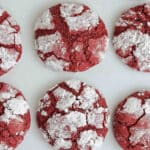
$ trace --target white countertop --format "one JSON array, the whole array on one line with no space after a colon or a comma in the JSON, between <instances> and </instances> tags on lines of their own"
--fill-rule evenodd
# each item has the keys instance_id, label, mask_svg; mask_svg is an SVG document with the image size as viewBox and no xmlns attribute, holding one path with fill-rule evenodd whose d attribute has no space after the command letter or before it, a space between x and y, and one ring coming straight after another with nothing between
<instances>
[{"instance_id":1,"label":"white countertop","mask_svg":"<svg viewBox=\"0 0 150 150\"><path fill-rule=\"evenodd\" d=\"M105 58L102 63L91 69L85 72L79 73L59 73L48 70L40 60L36 54L34 50L33 43L33 32L34 24L38 16L46 9L58 2L63 2L63 0L1 0L0 5L10 13L17 21L21 25L22 31L23 55L21 60L16 67L4 76L0 77L0 81L8 82L23 92L30 105L32 117L32 125L30 130L26 136L24 141L18 148L17 150L50 150L50 146L46 143L37 127L35 114L37 105L39 100L50 87L59 82L65 80L63 79L76 78L82 80L94 86L101 91L106 99L110 110L111 114L112 115L115 108L119 101L120 101L133 92L142 89L150 89L150 73L145 73L134 71L122 63L115 54L111 43L111 39L113 31L115 20L120 16L121 12L127 8L131 7L144 2L144 0L69 0L76 2L82 2L88 5L96 11L97 11L105 23L107 27L109 34L110 41L108 49ZM113 136L112 129L110 124L109 132L104 143L101 148L105 150L121 150L121 149L116 142Z\"/></svg>"}]
</instances>

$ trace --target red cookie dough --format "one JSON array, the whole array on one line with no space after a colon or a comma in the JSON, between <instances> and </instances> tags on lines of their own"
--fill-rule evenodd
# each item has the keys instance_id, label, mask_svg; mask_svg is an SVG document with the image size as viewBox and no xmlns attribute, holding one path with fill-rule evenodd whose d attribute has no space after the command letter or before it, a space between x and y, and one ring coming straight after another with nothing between
<instances>
[{"instance_id":1,"label":"red cookie dough","mask_svg":"<svg viewBox=\"0 0 150 150\"><path fill-rule=\"evenodd\" d=\"M47 141L51 146L53 150L93 150L97 146L101 146L102 143L106 135L108 129L109 115L107 105L104 98L102 96L96 89L88 85L83 82L74 79L72 80L68 80L58 84L48 91L45 95L40 101L39 107L37 113L37 119L38 125Z\"/></svg>"},{"instance_id":2,"label":"red cookie dough","mask_svg":"<svg viewBox=\"0 0 150 150\"><path fill-rule=\"evenodd\" d=\"M115 29L114 35L113 42L114 47L117 54L122 60L124 63L136 70L146 72L150 72L150 3L146 4L145 4L137 6L128 10L122 14L119 20L116 24Z\"/></svg>"},{"instance_id":3,"label":"red cookie dough","mask_svg":"<svg viewBox=\"0 0 150 150\"><path fill-rule=\"evenodd\" d=\"M9 85L5 83L0 83L0 150L13 150L23 141L25 134L29 128L30 126L30 116L29 107L24 97L20 91Z\"/></svg>"},{"instance_id":4,"label":"red cookie dough","mask_svg":"<svg viewBox=\"0 0 150 150\"><path fill-rule=\"evenodd\" d=\"M54 6L49 9L45 12L43 14L38 20L35 27L35 48L41 60L45 63L47 67L51 68L56 71L62 71L77 72L84 71L94 66L100 62L104 56L104 55L108 40L107 31L103 22L96 13L91 10L88 6L82 4L74 3L63 3Z\"/></svg>"},{"instance_id":5,"label":"red cookie dough","mask_svg":"<svg viewBox=\"0 0 150 150\"><path fill-rule=\"evenodd\" d=\"M1 8L0 9L0 75L2 75L6 73L16 65L20 58L22 53L22 48L20 40L20 28L19 26L13 18L9 15L7 11L6 11Z\"/></svg>"},{"instance_id":6,"label":"red cookie dough","mask_svg":"<svg viewBox=\"0 0 150 150\"><path fill-rule=\"evenodd\" d=\"M119 104L115 112L114 117L114 122L113 126L114 128L114 132L116 139L121 146L122 146L123 150L150 150L150 91L141 91L132 94Z\"/></svg>"}]
</instances>

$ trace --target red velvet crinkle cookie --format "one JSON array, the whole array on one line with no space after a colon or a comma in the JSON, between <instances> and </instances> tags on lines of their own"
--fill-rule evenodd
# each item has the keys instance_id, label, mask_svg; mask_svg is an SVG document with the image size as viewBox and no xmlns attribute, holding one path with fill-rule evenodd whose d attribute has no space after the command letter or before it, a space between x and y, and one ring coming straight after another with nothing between
<instances>
[{"instance_id":1,"label":"red velvet crinkle cookie","mask_svg":"<svg viewBox=\"0 0 150 150\"><path fill-rule=\"evenodd\" d=\"M45 63L47 67L51 68L56 71L64 71L75 72L84 71L94 66L100 62L104 56L104 54L107 44L108 38L107 31L103 22L98 15L94 12L87 6L82 4L74 3L64 3L53 6L45 12L43 14L38 20L35 27L35 48L41 60Z\"/></svg>"},{"instance_id":2,"label":"red velvet crinkle cookie","mask_svg":"<svg viewBox=\"0 0 150 150\"><path fill-rule=\"evenodd\" d=\"M39 107L37 113L37 119L38 125L47 141L51 146L53 150L93 150L97 146L101 145L106 135L108 129L109 115L107 105L104 98L102 96L96 89L88 85L83 82L72 79L74 80L68 80L58 84L48 91L45 95L40 101Z\"/></svg>"},{"instance_id":3,"label":"red velvet crinkle cookie","mask_svg":"<svg viewBox=\"0 0 150 150\"><path fill-rule=\"evenodd\" d=\"M13 18L9 15L7 11L6 11L1 8L0 9L0 75L2 75L6 73L16 65L16 64L19 60L21 56L22 52L22 48L20 38L20 28L19 26Z\"/></svg>"},{"instance_id":4,"label":"red velvet crinkle cookie","mask_svg":"<svg viewBox=\"0 0 150 150\"><path fill-rule=\"evenodd\" d=\"M116 24L115 29L114 35L113 42L116 52L120 57L123 61L125 63L129 66L137 70L146 72L150 72L150 3L146 4L145 4L137 6L128 10L122 14L119 20Z\"/></svg>"},{"instance_id":5,"label":"red velvet crinkle cookie","mask_svg":"<svg viewBox=\"0 0 150 150\"><path fill-rule=\"evenodd\" d=\"M29 107L24 97L20 91L9 85L5 83L0 83L0 150L13 150L23 141L25 134L29 128L30 126L30 116Z\"/></svg>"},{"instance_id":6,"label":"red velvet crinkle cookie","mask_svg":"<svg viewBox=\"0 0 150 150\"><path fill-rule=\"evenodd\" d=\"M122 146L123 150L150 150L150 91L141 91L132 94L119 104L115 112L114 118L114 122L113 126L114 128L114 132L116 139L121 146Z\"/></svg>"}]
</instances>

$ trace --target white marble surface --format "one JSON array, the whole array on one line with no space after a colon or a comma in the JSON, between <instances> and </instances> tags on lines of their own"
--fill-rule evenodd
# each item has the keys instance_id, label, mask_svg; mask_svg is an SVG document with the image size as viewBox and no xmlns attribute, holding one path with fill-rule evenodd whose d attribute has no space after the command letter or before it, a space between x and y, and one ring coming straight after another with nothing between
<instances>
[{"instance_id":1,"label":"white marble surface","mask_svg":"<svg viewBox=\"0 0 150 150\"><path fill-rule=\"evenodd\" d=\"M87 4L96 11L97 11L106 24L109 34L110 41L106 56L103 62L95 67L86 72L73 74L74 73L57 73L47 69L41 62L37 56L34 50L33 43L33 32L34 24L37 18L44 10L53 5L59 2L63 2L63 0L1 0L0 3L2 7L10 12L21 26L22 30L23 54L22 58L18 65L12 70L4 76L0 77L0 81L7 82L18 88L22 90L27 99L29 103L31 108L32 120L32 125L30 130L25 138L24 142L19 146L17 150L50 150L49 145L44 141L42 136L37 127L36 122L35 114L39 99L42 97L46 90L58 82L70 78L76 78L85 81L90 84L98 88L103 94L107 100L110 110L112 116L114 110L119 101L125 97L132 92L141 89L150 89L150 74L134 71L122 63L114 53L111 41L115 20L119 17L121 12L126 9L132 6L146 2L143 0L71 0L69 1L82 2ZM111 124L110 125L109 132L104 143L101 148L105 150L122 150L115 141L112 131Z\"/></svg>"}]
</instances>

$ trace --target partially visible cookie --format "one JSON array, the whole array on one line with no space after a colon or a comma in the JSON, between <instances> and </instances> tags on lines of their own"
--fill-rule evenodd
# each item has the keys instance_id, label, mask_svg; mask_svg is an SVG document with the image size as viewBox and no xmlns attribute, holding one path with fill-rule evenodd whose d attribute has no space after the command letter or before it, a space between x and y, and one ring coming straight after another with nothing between
<instances>
[{"instance_id":1,"label":"partially visible cookie","mask_svg":"<svg viewBox=\"0 0 150 150\"><path fill-rule=\"evenodd\" d=\"M20 58L22 53L22 47L20 39L20 27L13 18L9 15L7 11L6 11L1 8L0 9L0 75L2 75L6 73L16 65Z\"/></svg>"},{"instance_id":2,"label":"partially visible cookie","mask_svg":"<svg viewBox=\"0 0 150 150\"><path fill-rule=\"evenodd\" d=\"M20 91L13 87L5 83L0 83L0 150L13 150L23 141L24 137L30 126L30 117L29 106L26 101L24 97Z\"/></svg>"},{"instance_id":3,"label":"partially visible cookie","mask_svg":"<svg viewBox=\"0 0 150 150\"><path fill-rule=\"evenodd\" d=\"M107 105L105 100L99 92L94 88L90 86L83 82L76 80L68 80L58 84L49 90L41 100L38 108L37 115L37 119L38 125L48 143L50 144L53 150L93 150L95 146L101 146L108 130L109 116Z\"/></svg>"},{"instance_id":4,"label":"partially visible cookie","mask_svg":"<svg viewBox=\"0 0 150 150\"><path fill-rule=\"evenodd\" d=\"M150 148L150 91L141 91L132 94L119 104L115 112L114 117L113 128L114 126L114 132L116 139L121 146L124 150L149 150Z\"/></svg>"},{"instance_id":5,"label":"partially visible cookie","mask_svg":"<svg viewBox=\"0 0 150 150\"><path fill-rule=\"evenodd\" d=\"M43 14L38 20L35 27L35 48L39 56L44 63L50 68L54 70L61 71L78 72L87 70L97 64L103 59L107 44L108 39L106 27L100 17L87 6L83 4L75 3L62 3L54 6L50 8L46 11Z\"/></svg>"},{"instance_id":6,"label":"partially visible cookie","mask_svg":"<svg viewBox=\"0 0 150 150\"><path fill-rule=\"evenodd\" d=\"M134 7L130 9L123 13L117 22L115 28L113 42L114 47L117 54L123 61L126 64L132 68L137 70L139 71L150 72L150 4L148 3L149 4L145 4Z\"/></svg>"}]
</instances>

